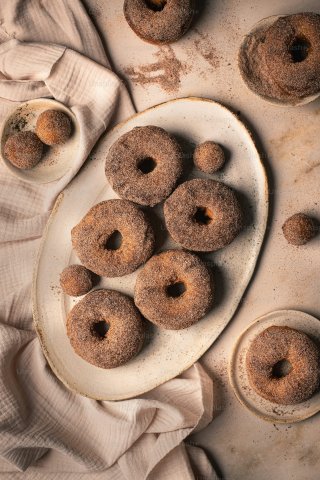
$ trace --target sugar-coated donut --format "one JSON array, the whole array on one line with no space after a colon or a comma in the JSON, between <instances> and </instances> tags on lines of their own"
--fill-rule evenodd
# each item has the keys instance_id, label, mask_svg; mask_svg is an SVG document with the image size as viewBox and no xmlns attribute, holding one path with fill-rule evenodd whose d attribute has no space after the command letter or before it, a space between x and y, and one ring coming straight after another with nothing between
<instances>
[{"instance_id":1,"label":"sugar-coated donut","mask_svg":"<svg viewBox=\"0 0 320 480\"><path fill-rule=\"evenodd\" d=\"M150 259L139 273L136 281L134 297L134 302L146 319L163 328L174 330L186 328L199 321L210 309L213 303L214 287L211 271L196 255L189 252L178 250L169 250L154 256Z\"/></svg>"},{"instance_id":2,"label":"sugar-coated donut","mask_svg":"<svg viewBox=\"0 0 320 480\"><path fill-rule=\"evenodd\" d=\"M320 93L320 15L308 12L283 16L270 23L266 20L261 26L253 30L245 39L239 51L239 66L242 77L250 89L259 95L276 101L293 103L300 101L309 96Z\"/></svg>"},{"instance_id":3,"label":"sugar-coated donut","mask_svg":"<svg viewBox=\"0 0 320 480\"><path fill-rule=\"evenodd\" d=\"M97 290L88 294L75 305L67 317L67 333L73 348L78 355L88 362L98 367L109 369L117 367L127 362L139 353L144 342L145 328L141 315L130 298L118 292L110 290Z\"/></svg>"},{"instance_id":4,"label":"sugar-coated donut","mask_svg":"<svg viewBox=\"0 0 320 480\"><path fill-rule=\"evenodd\" d=\"M83 295L87 293L92 289L93 285L93 276L92 272L83 266L74 264L68 266L61 272L60 277L60 284L62 289L65 294L72 296L79 296Z\"/></svg>"},{"instance_id":5,"label":"sugar-coated donut","mask_svg":"<svg viewBox=\"0 0 320 480\"><path fill-rule=\"evenodd\" d=\"M16 167L20 169L31 169L39 163L42 157L43 151L43 143L39 139L36 134L30 131L23 131L9 136L4 146L4 155L6 159Z\"/></svg>"},{"instance_id":6,"label":"sugar-coated donut","mask_svg":"<svg viewBox=\"0 0 320 480\"><path fill-rule=\"evenodd\" d=\"M213 180L195 179L186 182L180 185L165 202L164 207L165 223L170 234L175 241L187 249L197 251L214 251L224 247L232 242L239 233L243 227L243 216L241 208L236 196L233 190L222 183Z\"/></svg>"},{"instance_id":7,"label":"sugar-coated donut","mask_svg":"<svg viewBox=\"0 0 320 480\"><path fill-rule=\"evenodd\" d=\"M195 12L195 0L124 0L124 15L129 25L132 29L139 37L148 42L158 44L165 44L174 42L184 35L189 28Z\"/></svg>"},{"instance_id":8,"label":"sugar-coated donut","mask_svg":"<svg viewBox=\"0 0 320 480\"><path fill-rule=\"evenodd\" d=\"M72 127L70 118L63 112L59 110L46 110L40 114L37 120L36 127L36 133L43 143L49 145L62 144L67 141L71 134Z\"/></svg>"},{"instance_id":9,"label":"sugar-coated donut","mask_svg":"<svg viewBox=\"0 0 320 480\"><path fill-rule=\"evenodd\" d=\"M71 234L73 247L82 263L89 269L99 275L113 277L122 276L133 272L152 255L154 247L154 235L153 230L144 212L136 205L126 200L115 199L104 201L92 207L82 220L72 230Z\"/></svg>"},{"instance_id":10,"label":"sugar-coated donut","mask_svg":"<svg viewBox=\"0 0 320 480\"><path fill-rule=\"evenodd\" d=\"M320 361L319 348L309 336L302 332L288 327L272 326L260 333L251 343L246 356L246 364L249 381L253 389L262 397L272 402L285 405L297 404L310 398L319 387L320 377ZM287 366L281 367L287 361Z\"/></svg>"},{"instance_id":11,"label":"sugar-coated donut","mask_svg":"<svg viewBox=\"0 0 320 480\"><path fill-rule=\"evenodd\" d=\"M182 151L177 141L170 134L160 127L152 126L137 127L120 137L110 148L105 165L105 173L113 189L122 197L142 205L153 206L166 198L173 190L182 172Z\"/></svg>"},{"instance_id":12,"label":"sugar-coated donut","mask_svg":"<svg viewBox=\"0 0 320 480\"><path fill-rule=\"evenodd\" d=\"M305 244L311 240L316 235L318 230L317 225L314 219L308 216L303 213L296 213L286 220L282 227L283 233L286 239L289 243L293 245L300 246Z\"/></svg>"},{"instance_id":13,"label":"sugar-coated donut","mask_svg":"<svg viewBox=\"0 0 320 480\"><path fill-rule=\"evenodd\" d=\"M215 142L211 141L207 141L198 145L195 149L193 156L194 163L198 169L205 173L210 174L214 173L224 166L225 160L225 155L223 150L221 146Z\"/></svg>"}]
</instances>

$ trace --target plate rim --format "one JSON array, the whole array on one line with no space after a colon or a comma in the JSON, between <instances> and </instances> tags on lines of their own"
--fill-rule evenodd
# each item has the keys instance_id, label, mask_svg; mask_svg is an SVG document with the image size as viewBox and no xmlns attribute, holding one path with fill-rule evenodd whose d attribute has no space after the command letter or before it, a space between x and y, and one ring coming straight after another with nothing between
<instances>
[{"instance_id":1,"label":"plate rim","mask_svg":"<svg viewBox=\"0 0 320 480\"><path fill-rule=\"evenodd\" d=\"M240 343L244 338L249 330L257 324L269 319L272 316L282 314L280 315L302 314L306 317L319 322L320 319L302 310L292 309L279 309L271 311L260 316L254 320L242 330L232 348L228 364L228 378L234 394L238 402L257 417L270 423L289 424L297 423L317 415L320 411L320 405L318 411L313 411L306 415L302 415L296 418L287 419L279 417L272 417L269 415L262 413L258 413L258 410L253 408L250 404L246 402L246 399L237 386L234 377L234 367L236 363L239 352ZM279 405L275 403L276 406ZM319 324L320 329L320 323Z\"/></svg>"},{"instance_id":2,"label":"plate rim","mask_svg":"<svg viewBox=\"0 0 320 480\"><path fill-rule=\"evenodd\" d=\"M269 217L269 194L268 179L263 160L252 133L233 111L218 101L209 98L193 96L188 96L166 101L148 108L129 117L116 125L108 131L105 131L104 135L111 135L128 123L134 119L161 106L181 101L200 102L204 102L211 103L228 112L245 132L249 136L256 154L262 174L264 190L263 208L264 212L263 221L260 225L261 232L259 238L260 245L258 253L251 267L248 278L240 298L238 298L227 325L223 326L214 340L206 348L199 350L197 361L192 361L185 366L173 377L170 375L164 377L152 387L135 394L129 394L117 395L117 398L109 398L90 395L84 391L70 384L51 360L42 333L40 322L41 315L38 309L37 300L37 274L43 249L50 226L64 197L64 193L76 177L76 175L59 195L58 195L44 229L36 259L33 272L32 291L32 301L33 323L44 355L53 372L62 383L73 392L89 398L101 401L119 401L138 397L148 392L172 379L180 375L198 361L220 336L228 324L230 323L239 307L240 300L245 295L253 276L264 245L266 229ZM99 137L98 143L104 137Z\"/></svg>"}]
</instances>

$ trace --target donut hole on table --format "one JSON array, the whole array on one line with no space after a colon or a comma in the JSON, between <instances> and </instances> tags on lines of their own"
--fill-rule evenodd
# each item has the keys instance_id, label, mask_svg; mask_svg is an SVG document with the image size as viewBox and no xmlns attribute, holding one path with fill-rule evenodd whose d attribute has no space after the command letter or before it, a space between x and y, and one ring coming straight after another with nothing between
<instances>
[{"instance_id":1,"label":"donut hole on table","mask_svg":"<svg viewBox=\"0 0 320 480\"><path fill-rule=\"evenodd\" d=\"M117 250L121 247L123 240L122 234L117 230L115 230L107 239L105 243L104 248L107 250Z\"/></svg>"},{"instance_id":2,"label":"donut hole on table","mask_svg":"<svg viewBox=\"0 0 320 480\"><path fill-rule=\"evenodd\" d=\"M311 46L310 42L309 41L306 37L302 36L297 36L293 41L289 47L289 52L291 56L293 63L298 63L302 62L307 59L308 56L310 52Z\"/></svg>"},{"instance_id":3,"label":"donut hole on table","mask_svg":"<svg viewBox=\"0 0 320 480\"><path fill-rule=\"evenodd\" d=\"M157 166L157 162L151 157L147 157L138 161L137 168L144 174L148 174L152 172L156 167Z\"/></svg>"},{"instance_id":4,"label":"donut hole on table","mask_svg":"<svg viewBox=\"0 0 320 480\"><path fill-rule=\"evenodd\" d=\"M169 298L178 298L182 296L186 291L186 286L184 282L182 281L177 281L171 284L166 287L166 292Z\"/></svg>"},{"instance_id":5,"label":"donut hole on table","mask_svg":"<svg viewBox=\"0 0 320 480\"><path fill-rule=\"evenodd\" d=\"M107 335L110 325L104 320L99 320L101 321L94 322L91 327L91 332L93 336L99 339L103 340Z\"/></svg>"},{"instance_id":6,"label":"donut hole on table","mask_svg":"<svg viewBox=\"0 0 320 480\"><path fill-rule=\"evenodd\" d=\"M165 7L167 3L167 0L145 0L145 3L148 8L156 12L158 11L162 11Z\"/></svg>"},{"instance_id":7,"label":"donut hole on table","mask_svg":"<svg viewBox=\"0 0 320 480\"><path fill-rule=\"evenodd\" d=\"M292 368L292 364L286 359L282 359L275 364L272 369L272 378L276 379L280 379L286 376L291 372Z\"/></svg>"},{"instance_id":8,"label":"donut hole on table","mask_svg":"<svg viewBox=\"0 0 320 480\"><path fill-rule=\"evenodd\" d=\"M213 219L213 214L211 210L209 208L205 207L197 207L196 211L193 217L194 221L199 224L202 225L207 225L211 223Z\"/></svg>"}]
</instances>

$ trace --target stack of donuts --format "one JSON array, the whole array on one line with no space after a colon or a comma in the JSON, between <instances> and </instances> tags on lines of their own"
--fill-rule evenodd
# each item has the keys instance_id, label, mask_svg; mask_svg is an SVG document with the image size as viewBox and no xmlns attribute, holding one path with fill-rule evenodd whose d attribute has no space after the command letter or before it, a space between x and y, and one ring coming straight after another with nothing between
<instances>
[{"instance_id":1,"label":"stack of donuts","mask_svg":"<svg viewBox=\"0 0 320 480\"><path fill-rule=\"evenodd\" d=\"M244 224L244 216L236 194L229 186L215 180L196 178L181 183L184 170L184 154L177 139L162 128L155 126L137 127L121 136L111 147L106 158L105 169L106 176L113 189L121 198L104 201L92 207L71 232L73 247L82 265L70 265L61 273L60 282L65 293L78 296L87 294L69 313L67 321L67 332L73 349L87 361L102 368L111 368L124 364L142 349L146 319L161 328L175 330L187 328L199 321L210 311L214 302L214 279L210 266L200 258L199 252L213 252L230 244L240 232ZM212 173L224 166L224 149L212 140L196 146L194 153L194 162L198 169ZM96 290L89 293L97 276L120 277L135 272L139 267L133 299L112 290ZM165 227L178 248L154 254L157 243L156 232L150 219L151 209L162 202Z\"/></svg>"}]
</instances>

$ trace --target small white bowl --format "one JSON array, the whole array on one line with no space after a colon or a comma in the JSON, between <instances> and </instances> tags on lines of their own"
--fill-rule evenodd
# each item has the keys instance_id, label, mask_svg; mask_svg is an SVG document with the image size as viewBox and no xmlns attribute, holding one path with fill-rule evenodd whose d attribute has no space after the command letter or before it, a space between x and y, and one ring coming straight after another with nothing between
<instances>
[{"instance_id":1,"label":"small white bowl","mask_svg":"<svg viewBox=\"0 0 320 480\"><path fill-rule=\"evenodd\" d=\"M253 413L267 421L275 423L292 423L301 421L314 415L320 411L320 391L315 392L313 396L308 400L294 405L280 405L267 400L257 394L251 386L249 382L246 366L246 355L249 347L254 338L268 327L273 326L285 326L302 331L320 344L320 321L316 318L301 311L291 310L281 310L269 313L259 318L249 325L245 331L239 337L234 347L231 357L229 367L229 378L235 394L238 400Z\"/></svg>"},{"instance_id":2,"label":"small white bowl","mask_svg":"<svg viewBox=\"0 0 320 480\"><path fill-rule=\"evenodd\" d=\"M241 68L239 61L238 63L241 76L248 89L264 100L274 105L281 106L302 106L312 102L320 96L320 92L315 94L300 98L296 100L281 100L262 94L256 89L254 87ZM276 21L280 18L291 14L287 14L285 15L278 15L270 16L260 20L259 22L255 24L249 33L245 35L239 50L239 56L246 48L246 43L248 38L253 34L257 32L262 29L266 28L270 26Z\"/></svg>"},{"instance_id":3,"label":"small white bowl","mask_svg":"<svg viewBox=\"0 0 320 480\"><path fill-rule=\"evenodd\" d=\"M3 122L0 132L1 143L0 154L3 161L6 166L11 172L24 181L31 183L42 184L52 182L62 177L70 168L79 148L80 130L78 122L72 111L64 105L52 99L41 98L28 101L21 104L12 111ZM35 131L36 123L39 115L47 109L52 109L61 111L67 114L72 123L72 133L70 137L64 144L60 145L49 146L45 145L43 157L39 163L32 169L20 169L16 167L7 160L4 155L4 145L9 136L20 131Z\"/></svg>"}]
</instances>

